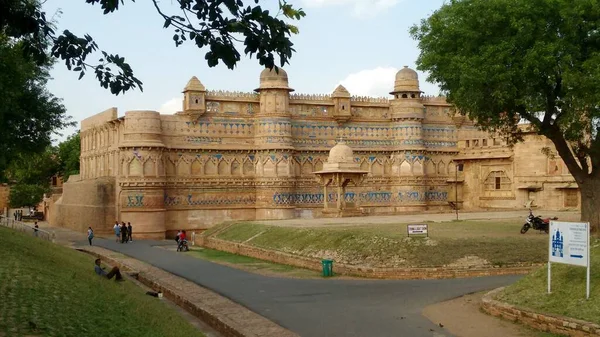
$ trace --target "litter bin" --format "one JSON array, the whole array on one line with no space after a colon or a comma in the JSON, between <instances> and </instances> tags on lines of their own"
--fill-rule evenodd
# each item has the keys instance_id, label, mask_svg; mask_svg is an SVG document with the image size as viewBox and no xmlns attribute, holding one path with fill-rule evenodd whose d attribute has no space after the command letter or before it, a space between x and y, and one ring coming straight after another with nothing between
<instances>
[{"instance_id":1,"label":"litter bin","mask_svg":"<svg viewBox=\"0 0 600 337\"><path fill-rule=\"evenodd\" d=\"M322 276L325 277L329 277L333 276L333 260L327 259L323 259L322 262Z\"/></svg>"}]
</instances>

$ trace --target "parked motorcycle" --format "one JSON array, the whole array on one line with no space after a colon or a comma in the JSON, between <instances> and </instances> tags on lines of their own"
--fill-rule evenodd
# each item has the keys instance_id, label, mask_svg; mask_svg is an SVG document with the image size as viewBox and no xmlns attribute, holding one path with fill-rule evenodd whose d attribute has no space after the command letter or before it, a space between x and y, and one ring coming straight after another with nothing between
<instances>
[{"instance_id":1,"label":"parked motorcycle","mask_svg":"<svg viewBox=\"0 0 600 337\"><path fill-rule=\"evenodd\" d=\"M558 217L546 218L542 219L541 216L534 216L532 211L530 208L528 217L526 219L526 223L522 227L520 231L521 234L525 234L531 227L535 230L543 231L547 234L549 231L549 224L551 220L558 220Z\"/></svg>"}]
</instances>

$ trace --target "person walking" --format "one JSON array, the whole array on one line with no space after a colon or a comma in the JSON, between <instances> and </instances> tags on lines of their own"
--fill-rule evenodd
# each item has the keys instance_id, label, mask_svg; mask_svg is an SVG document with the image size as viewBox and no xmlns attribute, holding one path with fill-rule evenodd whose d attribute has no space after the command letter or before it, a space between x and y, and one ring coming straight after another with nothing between
<instances>
[{"instance_id":1,"label":"person walking","mask_svg":"<svg viewBox=\"0 0 600 337\"><path fill-rule=\"evenodd\" d=\"M38 221L35 221L34 226L34 234L37 238L38 236L38 232L39 226L37 222Z\"/></svg>"},{"instance_id":2,"label":"person walking","mask_svg":"<svg viewBox=\"0 0 600 337\"><path fill-rule=\"evenodd\" d=\"M129 242L133 242L132 237L132 227L130 222L126 223L128 224L127 228L128 236L128 240Z\"/></svg>"},{"instance_id":3,"label":"person walking","mask_svg":"<svg viewBox=\"0 0 600 337\"><path fill-rule=\"evenodd\" d=\"M122 225L120 229L121 233L121 243L127 243L128 234L128 230L126 225L125 222L122 222Z\"/></svg>"},{"instance_id":4,"label":"person walking","mask_svg":"<svg viewBox=\"0 0 600 337\"><path fill-rule=\"evenodd\" d=\"M92 239L94 238L94 234L92 228L90 227L92 226L88 227L88 232L87 236L88 240L90 246L92 246Z\"/></svg>"},{"instance_id":5,"label":"person walking","mask_svg":"<svg viewBox=\"0 0 600 337\"><path fill-rule=\"evenodd\" d=\"M119 242L120 238L120 233L121 229L118 222L116 222L113 228L114 232L116 236L116 242Z\"/></svg>"}]
</instances>

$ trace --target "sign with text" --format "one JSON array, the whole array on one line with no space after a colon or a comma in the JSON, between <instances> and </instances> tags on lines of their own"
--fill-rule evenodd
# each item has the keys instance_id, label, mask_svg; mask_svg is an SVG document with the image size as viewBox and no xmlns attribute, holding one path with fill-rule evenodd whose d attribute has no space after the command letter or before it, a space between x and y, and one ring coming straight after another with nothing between
<instances>
[{"instance_id":1,"label":"sign with text","mask_svg":"<svg viewBox=\"0 0 600 337\"><path fill-rule=\"evenodd\" d=\"M574 222L565 222L551 221L549 233L550 234L549 245L549 261L553 262L587 267L589 262L589 233L590 231L588 223Z\"/></svg>"},{"instance_id":2,"label":"sign with text","mask_svg":"<svg viewBox=\"0 0 600 337\"><path fill-rule=\"evenodd\" d=\"M426 224L410 224L408 225L407 226L407 230L408 236L413 235L427 235L428 237L428 225Z\"/></svg>"},{"instance_id":3,"label":"sign with text","mask_svg":"<svg viewBox=\"0 0 600 337\"><path fill-rule=\"evenodd\" d=\"M549 249L548 272L548 293L551 293L551 263L558 263L586 267L587 271L586 280L586 298L590 297L590 224L579 222L568 222L550 221L549 232Z\"/></svg>"}]
</instances>

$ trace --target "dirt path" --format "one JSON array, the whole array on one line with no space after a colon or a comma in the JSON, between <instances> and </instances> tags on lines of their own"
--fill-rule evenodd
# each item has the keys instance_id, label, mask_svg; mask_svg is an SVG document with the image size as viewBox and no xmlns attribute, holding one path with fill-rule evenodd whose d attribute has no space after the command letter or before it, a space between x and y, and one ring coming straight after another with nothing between
<instances>
[{"instance_id":1,"label":"dirt path","mask_svg":"<svg viewBox=\"0 0 600 337\"><path fill-rule=\"evenodd\" d=\"M545 336L540 332L534 331L520 325L516 324L493 317L483 313L479 309L479 304L484 293L477 293L463 296L449 301L443 302L426 307L423 311L422 314L436 324L442 324L449 332L458 337L481 337L484 330L486 337L530 337Z\"/></svg>"},{"instance_id":2,"label":"dirt path","mask_svg":"<svg viewBox=\"0 0 600 337\"><path fill-rule=\"evenodd\" d=\"M393 224L430 221L438 222L451 221L455 219L455 213L448 212L444 213L431 213L421 212L416 214L375 215L356 217L332 218L314 218L308 219L302 218L283 220L258 220L253 222L269 225L285 227L318 227L337 226L341 225L348 226L358 226L384 224ZM491 211L469 212L462 212L458 215L460 220L491 220L525 218L528 213L527 209L515 211ZM556 216L563 220L575 220L579 219L579 212L569 211L560 211L534 210L535 215L550 216Z\"/></svg>"}]
</instances>

